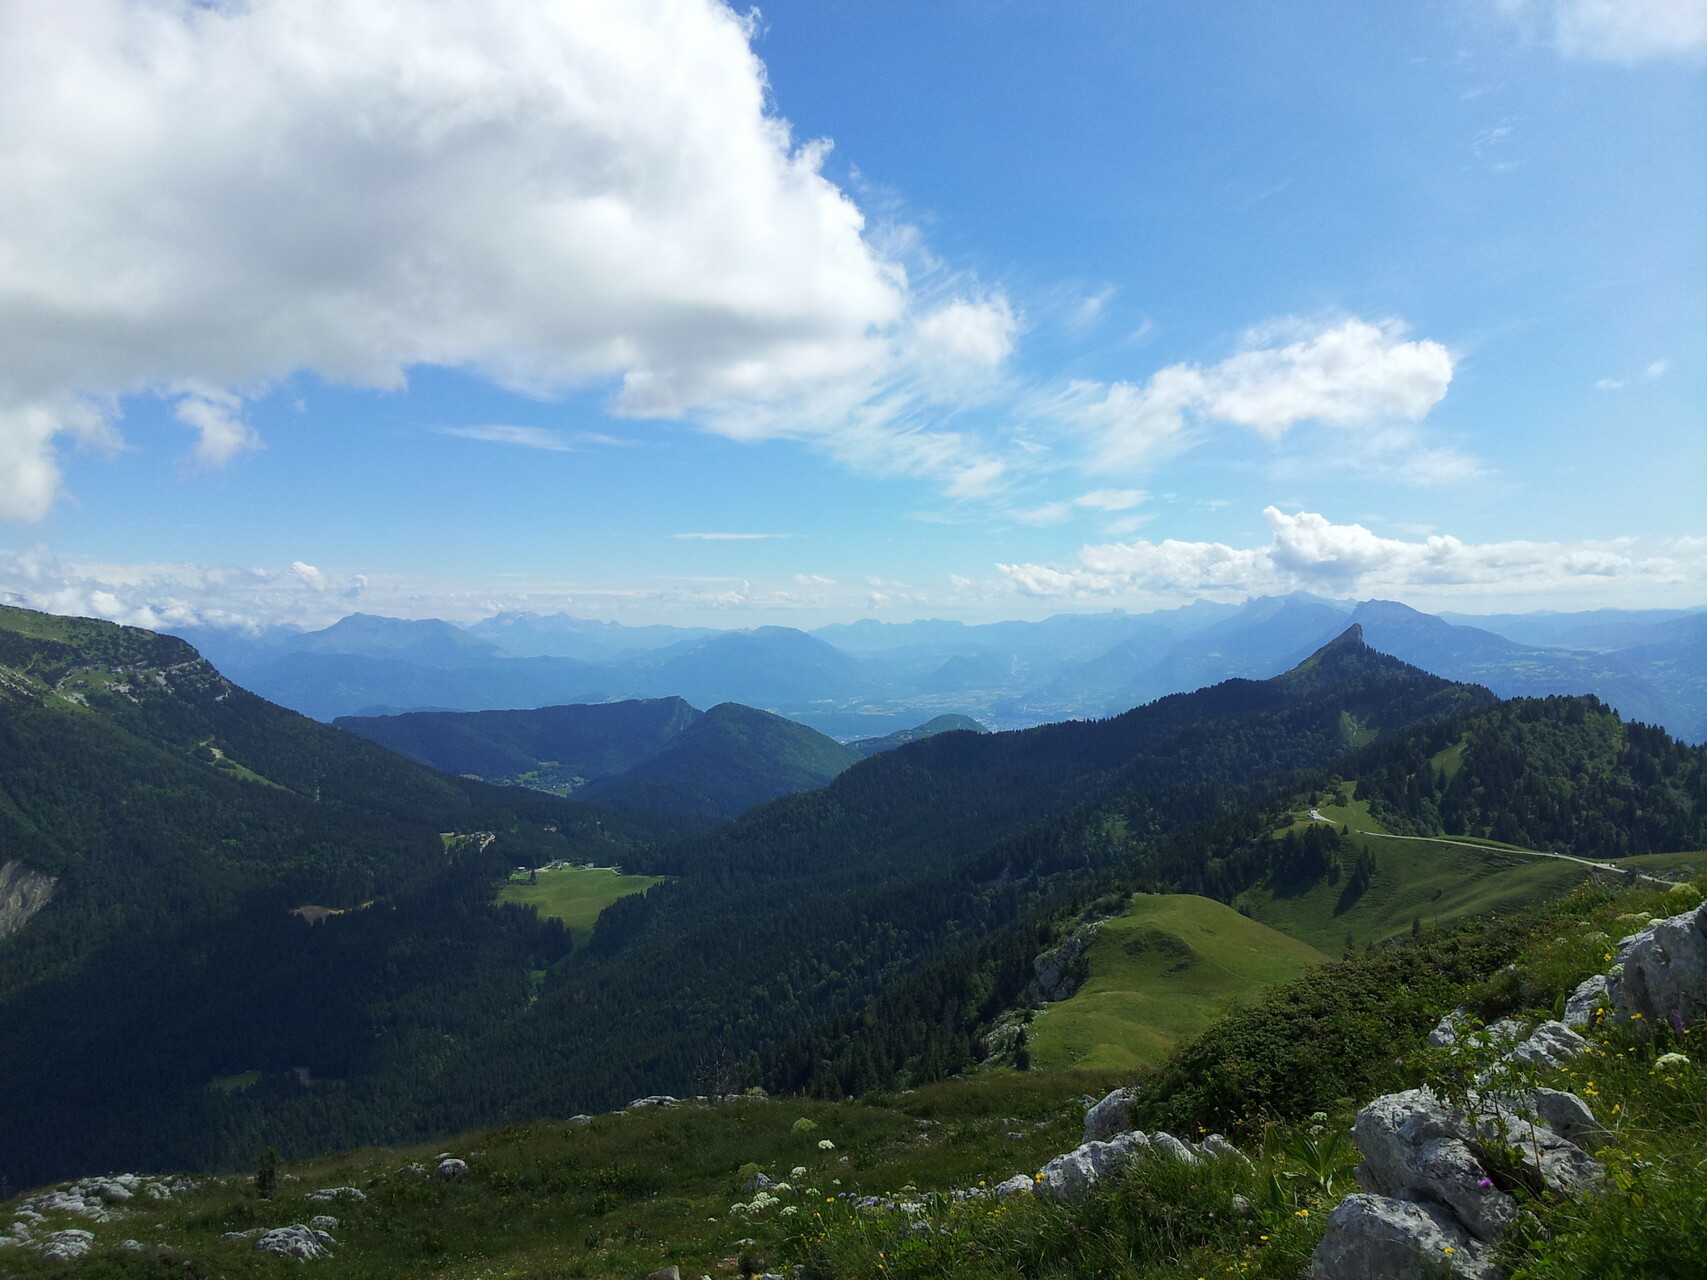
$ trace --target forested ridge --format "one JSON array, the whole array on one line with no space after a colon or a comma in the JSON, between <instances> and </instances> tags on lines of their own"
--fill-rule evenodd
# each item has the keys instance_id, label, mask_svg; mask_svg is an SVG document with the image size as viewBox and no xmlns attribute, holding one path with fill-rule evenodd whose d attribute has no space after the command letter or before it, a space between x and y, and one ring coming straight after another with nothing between
<instances>
[{"instance_id":1,"label":"forested ridge","mask_svg":"<svg viewBox=\"0 0 1707 1280\"><path fill-rule=\"evenodd\" d=\"M985 1053L981 1035L1001 1013L1025 1003L1033 959L1058 939L1054 921L1093 919L1133 892L1194 892L1229 903L1244 889L1267 880L1298 888L1325 877L1344 877L1348 897L1367 885L1368 855L1355 853L1331 823L1273 834L1284 810L1306 807L1307 797L1350 776L1382 822L1394 830L1418 835L1455 833L1596 859L1707 847L1707 747L1681 744L1659 729L1623 721L1595 697L1515 699L1420 723L1409 731L1345 755L1334 771L1302 771L1262 801L1246 803L1153 844L1134 843L1095 874L1061 889L1050 906L890 988L863 1006L801 1034L766 1056L765 1075L773 1086L829 1097L938 1080L976 1063Z\"/></svg>"}]
</instances>

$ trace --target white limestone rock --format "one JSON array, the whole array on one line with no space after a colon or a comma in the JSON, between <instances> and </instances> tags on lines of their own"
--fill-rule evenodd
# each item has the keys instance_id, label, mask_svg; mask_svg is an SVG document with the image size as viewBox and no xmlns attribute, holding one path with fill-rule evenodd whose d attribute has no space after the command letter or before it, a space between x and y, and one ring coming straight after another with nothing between
<instances>
[{"instance_id":1,"label":"white limestone rock","mask_svg":"<svg viewBox=\"0 0 1707 1280\"><path fill-rule=\"evenodd\" d=\"M454 1180L462 1177L468 1173L468 1164L460 1158L451 1157L441 1160L435 1170L435 1175L442 1180Z\"/></svg>"},{"instance_id":2,"label":"white limestone rock","mask_svg":"<svg viewBox=\"0 0 1707 1280\"><path fill-rule=\"evenodd\" d=\"M1218 1133L1213 1133L1206 1136L1201 1145L1203 1152L1209 1156L1227 1159L1236 1159L1248 1166L1252 1165L1248 1157L1222 1135Z\"/></svg>"},{"instance_id":3,"label":"white limestone rock","mask_svg":"<svg viewBox=\"0 0 1707 1280\"><path fill-rule=\"evenodd\" d=\"M1548 1021L1542 1023L1525 1039L1503 1055L1504 1059L1546 1067L1559 1067L1579 1055L1588 1047L1587 1041L1564 1023L1557 1021Z\"/></svg>"},{"instance_id":4,"label":"white limestone rock","mask_svg":"<svg viewBox=\"0 0 1707 1280\"><path fill-rule=\"evenodd\" d=\"M1034 1191L1063 1202L1080 1198L1127 1159L1151 1150L1151 1140L1141 1132L1126 1132L1107 1142L1090 1141L1049 1161L1041 1171L1041 1181L1035 1184Z\"/></svg>"},{"instance_id":5,"label":"white limestone rock","mask_svg":"<svg viewBox=\"0 0 1707 1280\"><path fill-rule=\"evenodd\" d=\"M1671 1020L1674 1014L1687 1026L1707 1018L1707 901L1692 910L1653 923L1622 941L1617 954L1613 973L1608 979L1608 995L1618 1018L1626 1020L1639 1013L1649 1024Z\"/></svg>"},{"instance_id":6,"label":"white limestone rock","mask_svg":"<svg viewBox=\"0 0 1707 1280\"><path fill-rule=\"evenodd\" d=\"M1462 1007L1451 1011L1444 1015L1428 1035L1427 1042L1431 1047L1442 1048L1455 1044L1465 1032L1470 1021L1468 1012Z\"/></svg>"},{"instance_id":7,"label":"white limestone rock","mask_svg":"<svg viewBox=\"0 0 1707 1280\"><path fill-rule=\"evenodd\" d=\"M1325 1236L1313 1254L1310 1272L1311 1280L1465 1280L1503 1280L1503 1273L1494 1265L1491 1248L1471 1237L1444 1207L1361 1193L1350 1195L1332 1211Z\"/></svg>"},{"instance_id":8,"label":"white limestone rock","mask_svg":"<svg viewBox=\"0 0 1707 1280\"><path fill-rule=\"evenodd\" d=\"M1592 1151L1610 1141L1612 1135L1594 1116L1587 1103L1571 1092L1542 1088L1534 1091L1530 1102L1538 1118L1561 1137L1586 1151Z\"/></svg>"},{"instance_id":9,"label":"white limestone rock","mask_svg":"<svg viewBox=\"0 0 1707 1280\"><path fill-rule=\"evenodd\" d=\"M39 1242L38 1251L43 1260L63 1262L76 1260L88 1254L94 1245L95 1237L90 1231L79 1229L67 1229L48 1234Z\"/></svg>"},{"instance_id":10,"label":"white limestone rock","mask_svg":"<svg viewBox=\"0 0 1707 1280\"><path fill-rule=\"evenodd\" d=\"M1379 1196L1437 1203L1447 1206L1468 1231L1479 1240L1494 1244L1517 1216L1516 1201L1493 1186L1490 1177L1468 1142L1464 1120L1424 1088L1377 1098L1358 1112L1353 1134L1365 1160L1355 1173L1364 1190Z\"/></svg>"},{"instance_id":11,"label":"white limestone rock","mask_svg":"<svg viewBox=\"0 0 1707 1280\"><path fill-rule=\"evenodd\" d=\"M365 1201L367 1197L365 1192L352 1186L335 1187L318 1189L308 1193L306 1197L309 1201L322 1202L333 1202L344 1197L357 1201Z\"/></svg>"},{"instance_id":12,"label":"white limestone rock","mask_svg":"<svg viewBox=\"0 0 1707 1280\"><path fill-rule=\"evenodd\" d=\"M1596 1009L1609 1005L1608 980L1605 974L1595 974L1579 985L1567 1000L1562 1020L1566 1026L1574 1029L1586 1026L1591 1022Z\"/></svg>"},{"instance_id":13,"label":"white limestone rock","mask_svg":"<svg viewBox=\"0 0 1707 1280\"><path fill-rule=\"evenodd\" d=\"M299 1223L267 1230L255 1240L254 1248L257 1252L307 1261L328 1256L336 1242L326 1231L316 1229L306 1224Z\"/></svg>"},{"instance_id":14,"label":"white limestone rock","mask_svg":"<svg viewBox=\"0 0 1707 1280\"><path fill-rule=\"evenodd\" d=\"M1085 1114L1083 1141L1105 1141L1115 1135L1132 1129L1131 1107L1136 1095L1135 1089L1120 1088L1112 1091L1089 1108Z\"/></svg>"},{"instance_id":15,"label":"white limestone rock","mask_svg":"<svg viewBox=\"0 0 1707 1280\"><path fill-rule=\"evenodd\" d=\"M1194 1150L1180 1139L1170 1134L1159 1131L1150 1135L1148 1139L1151 1149L1158 1153L1169 1156L1188 1164L1197 1164L1200 1158Z\"/></svg>"},{"instance_id":16,"label":"white limestone rock","mask_svg":"<svg viewBox=\"0 0 1707 1280\"><path fill-rule=\"evenodd\" d=\"M1018 1195L1029 1195L1033 1194L1035 1183L1033 1177L1023 1174L1018 1174L997 1184L994 1188L994 1194L999 1198L1007 1198Z\"/></svg>"}]
</instances>

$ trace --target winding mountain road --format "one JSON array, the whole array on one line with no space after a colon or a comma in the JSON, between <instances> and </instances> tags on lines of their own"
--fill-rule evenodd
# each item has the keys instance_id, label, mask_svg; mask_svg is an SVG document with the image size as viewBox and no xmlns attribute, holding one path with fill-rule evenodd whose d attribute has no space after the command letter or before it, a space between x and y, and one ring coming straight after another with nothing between
<instances>
[{"instance_id":1,"label":"winding mountain road","mask_svg":"<svg viewBox=\"0 0 1707 1280\"><path fill-rule=\"evenodd\" d=\"M1349 834L1363 834L1387 839L1417 841L1449 845L1487 853L1512 853L1574 862L1601 871L1632 876L1656 884L1668 886L1674 882L1656 876L1630 870L1613 863L1597 861L1555 852L1530 850L1506 846L1496 847L1439 837L1422 837L1398 835L1385 832L1354 831L1347 826ZM1333 822L1313 807L1308 813L1314 821Z\"/></svg>"}]
</instances>

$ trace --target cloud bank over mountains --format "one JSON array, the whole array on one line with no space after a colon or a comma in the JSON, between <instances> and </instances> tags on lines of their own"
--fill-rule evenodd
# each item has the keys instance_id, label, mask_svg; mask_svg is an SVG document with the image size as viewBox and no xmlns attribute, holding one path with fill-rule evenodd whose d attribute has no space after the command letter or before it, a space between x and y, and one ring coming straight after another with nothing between
<instances>
[{"instance_id":1,"label":"cloud bank over mountains","mask_svg":"<svg viewBox=\"0 0 1707 1280\"><path fill-rule=\"evenodd\" d=\"M1153 609L1204 598L1226 602L1302 589L1343 599L1376 596L1419 604L1505 602L1521 608L1694 605L1707 587L1707 537L1613 541L1469 543L1447 534L1409 540L1379 536L1359 524L1336 524L1317 513L1264 510L1273 537L1267 545L1245 547L1171 539L1086 545L1072 564L997 564L986 577L951 575L943 582L841 581L811 572L638 587L563 580L519 580L496 592L486 585L414 577L331 573L299 561L283 569L185 564L125 565L62 561L45 545L0 555L0 602L151 627L206 625L252 629L281 623L320 627L356 611L470 622L503 610L574 613L634 622L687 621L739 627L767 620L809 627L882 609L887 617L973 614L981 620L1074 607ZM673 538L720 541L785 538L788 534L687 532ZM1080 500L1091 507L1139 502L1141 493L1092 492Z\"/></svg>"},{"instance_id":2,"label":"cloud bank over mountains","mask_svg":"<svg viewBox=\"0 0 1707 1280\"><path fill-rule=\"evenodd\" d=\"M1290 514L1271 506L1262 512L1273 533L1269 545L1239 548L1217 542L1141 541L1084 546L1075 565L1000 564L1001 575L1022 595L1066 599L1188 598L1196 595L1225 600L1305 589L1329 595L1450 598L1594 595L1631 589L1648 592L1651 599L1680 588L1684 599L1707 583L1707 537L1678 537L1655 546L1641 546L1633 539L1565 543L1520 541L1472 544L1449 535L1431 535L1419 542L1383 537L1358 524L1336 524L1315 512Z\"/></svg>"}]
</instances>

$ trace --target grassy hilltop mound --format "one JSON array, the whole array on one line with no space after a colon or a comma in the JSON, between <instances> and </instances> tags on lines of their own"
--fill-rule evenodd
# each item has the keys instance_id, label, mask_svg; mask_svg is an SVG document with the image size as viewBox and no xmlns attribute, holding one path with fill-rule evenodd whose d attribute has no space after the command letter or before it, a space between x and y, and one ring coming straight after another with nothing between
<instances>
[{"instance_id":1,"label":"grassy hilltop mound","mask_svg":"<svg viewBox=\"0 0 1707 1280\"><path fill-rule=\"evenodd\" d=\"M1137 895L1123 914L1100 922L1085 956L1089 977L1071 999L1046 1006L1031 1023L1028 1042L1032 1065L1041 1069L1129 1070L1163 1061L1177 1044L1203 1031L1233 1004L1260 994L1267 986L1293 978L1328 959L1314 948L1203 896L1183 894Z\"/></svg>"}]
</instances>

